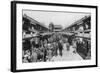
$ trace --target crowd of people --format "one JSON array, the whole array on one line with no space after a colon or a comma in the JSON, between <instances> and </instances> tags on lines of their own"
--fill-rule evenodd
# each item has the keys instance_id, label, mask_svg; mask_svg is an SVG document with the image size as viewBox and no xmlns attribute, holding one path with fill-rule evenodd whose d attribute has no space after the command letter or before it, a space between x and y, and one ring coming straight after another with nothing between
<instances>
[{"instance_id":1,"label":"crowd of people","mask_svg":"<svg viewBox=\"0 0 100 73\"><path fill-rule=\"evenodd\" d=\"M25 39L23 39L23 46L22 55L22 59L23 63L38 62L43 62L54 61L54 59L53 58L57 56L58 56L62 57L64 54L63 50L64 51L70 51L73 46L74 49L72 51L74 54L77 53L83 58L81 59L90 59L91 57L91 50L90 41L87 40L87 39L79 37L71 36L66 36L66 37L61 34L57 33L53 33L55 34L44 36L36 36L31 38Z\"/></svg>"}]
</instances>

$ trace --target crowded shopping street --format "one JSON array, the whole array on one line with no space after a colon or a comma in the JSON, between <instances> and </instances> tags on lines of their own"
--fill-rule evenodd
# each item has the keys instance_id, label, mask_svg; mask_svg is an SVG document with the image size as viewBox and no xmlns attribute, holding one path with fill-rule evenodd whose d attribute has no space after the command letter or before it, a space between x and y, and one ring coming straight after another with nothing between
<instances>
[{"instance_id":1,"label":"crowded shopping street","mask_svg":"<svg viewBox=\"0 0 100 73\"><path fill-rule=\"evenodd\" d=\"M48 27L43 25L43 24L32 18L25 14L23 16L23 26L22 31L23 29L22 36L22 62L25 63L42 62L46 62L63 61L73 61L77 60L78 61L83 60L87 60L91 59L91 29L91 25L90 20L91 22L91 16L85 16L75 22L68 27L64 28L63 29L62 25L57 25L53 23L54 22L49 23Z\"/></svg>"}]
</instances>

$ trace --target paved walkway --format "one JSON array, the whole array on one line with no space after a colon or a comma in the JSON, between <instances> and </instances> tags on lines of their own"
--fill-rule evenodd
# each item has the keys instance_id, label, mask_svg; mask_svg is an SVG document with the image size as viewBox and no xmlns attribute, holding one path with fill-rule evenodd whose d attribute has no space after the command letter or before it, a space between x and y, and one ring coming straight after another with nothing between
<instances>
[{"instance_id":1,"label":"paved walkway","mask_svg":"<svg viewBox=\"0 0 100 73\"><path fill-rule=\"evenodd\" d=\"M62 57L59 55L55 57L56 56L52 57L51 61L65 61L78 60L83 60L83 59L77 52L75 53L72 51L76 50L71 46L70 45L70 49L71 50L67 51L65 45L63 45L63 49L64 48L62 52ZM59 53L59 52L58 51L58 53Z\"/></svg>"}]
</instances>

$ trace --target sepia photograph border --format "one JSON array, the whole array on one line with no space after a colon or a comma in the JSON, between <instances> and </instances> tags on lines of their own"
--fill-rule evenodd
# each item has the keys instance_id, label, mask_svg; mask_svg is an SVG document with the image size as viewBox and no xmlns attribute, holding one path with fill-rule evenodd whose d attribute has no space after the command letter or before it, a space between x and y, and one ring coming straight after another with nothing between
<instances>
[{"instance_id":1,"label":"sepia photograph border","mask_svg":"<svg viewBox=\"0 0 100 73\"><path fill-rule=\"evenodd\" d=\"M98 36L97 38L98 34L98 30L97 32L98 28L98 7L97 6L83 5L79 5L69 4L65 4L51 3L36 2L19 1L12 1L11 4L11 71L14 72L21 72L25 71L23 72L28 71L38 71L42 70L40 71L45 70L52 70L65 69L69 69L80 68L84 68L97 67L98 65L98 46L97 48L98 44ZM89 8L93 8L97 11L96 12L95 11L96 15L95 19L96 17L96 23L95 21L96 25L95 32L96 30L95 34L96 32L96 37L94 38L96 38L95 42L96 46L95 51L96 49L96 53L94 54L96 54L95 61L96 62L95 65L91 65L79 66L63 67L59 67L45 68L31 69L24 69L18 70L17 67L17 59L16 61L17 57L16 53L17 54L16 52L17 50L16 45L17 47L17 41L16 43L17 39L17 34L16 36L17 32L17 22L16 24L17 20L17 14L16 16L17 8L17 4L27 4L34 5L32 4L38 5L53 6L57 6L62 7L60 6L64 7L68 6L66 7L74 7Z\"/></svg>"}]
</instances>

